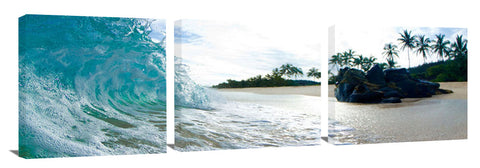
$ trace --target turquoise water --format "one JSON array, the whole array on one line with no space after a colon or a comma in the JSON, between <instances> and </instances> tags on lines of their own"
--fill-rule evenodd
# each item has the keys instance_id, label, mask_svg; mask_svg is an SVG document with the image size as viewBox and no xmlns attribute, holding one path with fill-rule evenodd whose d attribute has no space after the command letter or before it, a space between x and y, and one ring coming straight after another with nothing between
<instances>
[{"instance_id":1,"label":"turquoise water","mask_svg":"<svg viewBox=\"0 0 480 168\"><path fill-rule=\"evenodd\" d=\"M165 30L164 21L160 20L124 18L27 15L19 18L19 156L27 158L36 158L105 155L157 153L166 152L166 110L165 53L163 39Z\"/></svg>"}]
</instances>

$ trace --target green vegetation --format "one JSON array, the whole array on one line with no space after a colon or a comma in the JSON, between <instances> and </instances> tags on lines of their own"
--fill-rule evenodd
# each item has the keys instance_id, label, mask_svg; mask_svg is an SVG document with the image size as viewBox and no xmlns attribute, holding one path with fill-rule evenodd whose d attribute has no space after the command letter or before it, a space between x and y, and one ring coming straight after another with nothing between
<instances>
[{"instance_id":1,"label":"green vegetation","mask_svg":"<svg viewBox=\"0 0 480 168\"><path fill-rule=\"evenodd\" d=\"M414 67L409 69L409 71L413 77L426 80L437 82L463 81L467 81L467 64L466 60L461 60L458 59L454 60L450 60L432 63L424 64L420 66Z\"/></svg>"},{"instance_id":2,"label":"green vegetation","mask_svg":"<svg viewBox=\"0 0 480 168\"><path fill-rule=\"evenodd\" d=\"M372 56L370 57L365 57L362 55L357 55L356 52L350 49L350 50L338 53L337 54L332 56L332 57L329 61L330 64L333 64L340 68L349 67L354 67L359 68L365 70L367 70L371 68L376 60L376 58Z\"/></svg>"},{"instance_id":3,"label":"green vegetation","mask_svg":"<svg viewBox=\"0 0 480 168\"><path fill-rule=\"evenodd\" d=\"M396 63L394 60L396 56L397 58L399 57L398 54L397 46L392 44L393 43L388 43L390 44L386 44L384 48L385 51L383 53L385 56L387 61L388 67L389 68L394 68Z\"/></svg>"},{"instance_id":4,"label":"green vegetation","mask_svg":"<svg viewBox=\"0 0 480 168\"><path fill-rule=\"evenodd\" d=\"M321 77L321 72L318 71L320 70L316 69L318 68L312 67L307 74L307 77L311 77L315 79L320 79Z\"/></svg>"},{"instance_id":5,"label":"green vegetation","mask_svg":"<svg viewBox=\"0 0 480 168\"><path fill-rule=\"evenodd\" d=\"M467 40L463 38L463 35L457 35L455 39L452 43L446 39L444 34L436 34L434 40L432 40L424 35L412 35L411 31L405 30L401 33L399 33L400 37L396 40L400 41L401 49L403 52L407 48L408 64L408 69L411 75L416 78L437 82L456 81L467 81L467 61L468 55L467 44ZM386 62L380 63L375 61L377 60L373 56L367 59L361 55L357 55L352 49L332 55L329 64L333 64L332 68L336 68L336 70L346 67L361 69L366 72L373 64L379 64L382 69L389 68L394 68L398 67L395 61L399 56L399 51L397 46L392 43L387 43L383 49L384 50L383 54ZM416 67L410 68L410 53L411 49L418 56L422 56L424 59L424 64ZM329 85L337 82L334 74L329 69ZM437 55L438 61L427 63L426 60L430 55Z\"/></svg>"},{"instance_id":6,"label":"green vegetation","mask_svg":"<svg viewBox=\"0 0 480 168\"><path fill-rule=\"evenodd\" d=\"M333 57L329 60L329 64L333 64L335 68L353 67L360 69L364 71L368 71L373 65L377 64L377 60L374 56L366 57L360 54L360 55L356 54L356 52L351 49L347 50L349 51L340 52L332 56ZM328 82L329 84L333 84L336 82L336 78L333 73L329 69L329 77Z\"/></svg>"},{"instance_id":7,"label":"green vegetation","mask_svg":"<svg viewBox=\"0 0 480 168\"><path fill-rule=\"evenodd\" d=\"M301 68L296 67L291 64L287 64L281 65L279 72L281 75L282 76L295 77L295 78L299 76L303 76L303 72Z\"/></svg>"},{"instance_id":8,"label":"green vegetation","mask_svg":"<svg viewBox=\"0 0 480 168\"><path fill-rule=\"evenodd\" d=\"M427 53L429 53L431 48L429 44L430 43L431 43L430 39L425 37L425 35L420 35L419 37L418 35L417 46L416 53L419 54L421 54L423 56L425 63L427 58Z\"/></svg>"},{"instance_id":9,"label":"green vegetation","mask_svg":"<svg viewBox=\"0 0 480 168\"><path fill-rule=\"evenodd\" d=\"M434 54L435 53L437 53L439 58L443 61L445 61L445 57L448 57L450 52L451 52L449 46L447 46L451 43L449 41L444 39L445 37L445 35L439 34L437 34L436 37L437 38L434 45L432 46Z\"/></svg>"},{"instance_id":10,"label":"green vegetation","mask_svg":"<svg viewBox=\"0 0 480 168\"><path fill-rule=\"evenodd\" d=\"M424 64L414 68L410 68L409 71L413 76L421 79L430 80L436 82L461 81L467 81L467 65L468 59L467 40L463 39L463 36L457 35L455 40L451 47L448 47L449 41L443 41L444 35L437 35L437 42L433 47L433 51L437 53L442 60L437 62L433 63ZM446 57L449 59L445 61L443 59Z\"/></svg>"},{"instance_id":11,"label":"green vegetation","mask_svg":"<svg viewBox=\"0 0 480 168\"><path fill-rule=\"evenodd\" d=\"M278 68L274 68L270 74L263 75L258 75L254 77L249 78L246 80L237 81L235 80L229 79L225 82L211 86L214 88L236 88L257 87L267 87L290 86L295 86L316 85L321 83L313 81L307 80L296 80L286 79L283 77L295 78L304 76L302 69L287 63L283 65ZM321 75L317 68L312 67L306 75L315 79L320 79Z\"/></svg>"},{"instance_id":12,"label":"green vegetation","mask_svg":"<svg viewBox=\"0 0 480 168\"><path fill-rule=\"evenodd\" d=\"M405 48L407 49L408 59L409 64L408 65L410 69L410 50L416 47L415 46L416 41L415 36L413 36L411 35L411 31L404 30L403 34L400 33L401 37L401 38L396 39L401 42L402 46L401 50L405 50Z\"/></svg>"}]
</instances>

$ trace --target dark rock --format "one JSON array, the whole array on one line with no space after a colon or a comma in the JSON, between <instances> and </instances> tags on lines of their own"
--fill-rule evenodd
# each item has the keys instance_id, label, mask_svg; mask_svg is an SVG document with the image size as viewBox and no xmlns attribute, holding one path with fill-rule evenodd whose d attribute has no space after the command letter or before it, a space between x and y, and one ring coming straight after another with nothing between
<instances>
[{"instance_id":1,"label":"dark rock","mask_svg":"<svg viewBox=\"0 0 480 168\"><path fill-rule=\"evenodd\" d=\"M373 103L377 103L381 101L383 94L383 92L373 91L377 85L369 83L363 71L356 69L349 68L345 68L340 70L338 75L340 80L335 91L335 96L338 101L345 102Z\"/></svg>"},{"instance_id":2,"label":"dark rock","mask_svg":"<svg viewBox=\"0 0 480 168\"><path fill-rule=\"evenodd\" d=\"M410 76L408 72L405 68L400 68L402 69L389 69L385 70L385 80L390 83L392 83L398 88L399 88L401 93L405 95L405 97L409 98L413 98L430 97L436 94L436 90L441 86L437 83L416 79Z\"/></svg>"},{"instance_id":3,"label":"dark rock","mask_svg":"<svg viewBox=\"0 0 480 168\"><path fill-rule=\"evenodd\" d=\"M397 69L398 68L393 68L391 69L387 69L384 71L385 75L385 78L386 82L396 82L404 80L410 79L409 73L408 72L405 68L401 68Z\"/></svg>"},{"instance_id":4,"label":"dark rock","mask_svg":"<svg viewBox=\"0 0 480 168\"><path fill-rule=\"evenodd\" d=\"M400 89L401 93L405 95L405 97L413 98L414 97L418 97L417 90L417 83L415 81L408 79L403 79L405 80L401 80L391 83L394 83L396 87Z\"/></svg>"},{"instance_id":5,"label":"dark rock","mask_svg":"<svg viewBox=\"0 0 480 168\"><path fill-rule=\"evenodd\" d=\"M339 83L345 83L360 84L366 82L367 82L367 80L363 71L356 69L350 68L346 67L348 68L341 69L339 73L339 79L340 77Z\"/></svg>"},{"instance_id":6,"label":"dark rock","mask_svg":"<svg viewBox=\"0 0 480 168\"><path fill-rule=\"evenodd\" d=\"M383 94L383 97L387 98L392 97L404 97L404 95L399 92L395 90L391 91L385 92Z\"/></svg>"},{"instance_id":7,"label":"dark rock","mask_svg":"<svg viewBox=\"0 0 480 168\"><path fill-rule=\"evenodd\" d=\"M338 81L335 91L335 96L338 101L345 102L372 103L400 103L402 98L413 98L430 97L433 95L438 94L453 93L449 90L439 89L440 85L437 83L416 79L410 76L406 68L394 69L388 69L383 72L379 66L375 65L366 74L361 70L350 68L344 68L340 70L337 77Z\"/></svg>"},{"instance_id":8,"label":"dark rock","mask_svg":"<svg viewBox=\"0 0 480 168\"><path fill-rule=\"evenodd\" d=\"M383 96L384 98L393 97L398 97L403 98L406 96L404 95L398 90L400 89L394 89L398 87L392 86L390 87L384 87L378 90L379 91L383 92L384 95Z\"/></svg>"},{"instance_id":9,"label":"dark rock","mask_svg":"<svg viewBox=\"0 0 480 168\"><path fill-rule=\"evenodd\" d=\"M339 82L337 85L337 88L333 91L335 91L335 97L336 97L338 101L345 102L350 102L350 96L353 92L356 86L363 83L367 81L363 72L363 71L358 70L356 69L352 69L347 67L347 68L340 69L338 76Z\"/></svg>"},{"instance_id":10,"label":"dark rock","mask_svg":"<svg viewBox=\"0 0 480 168\"><path fill-rule=\"evenodd\" d=\"M416 90L418 95L425 97L432 97L430 96L435 95L437 90L440 86L438 83L428 82L430 81L419 80L419 82L417 84L417 90Z\"/></svg>"},{"instance_id":11,"label":"dark rock","mask_svg":"<svg viewBox=\"0 0 480 168\"><path fill-rule=\"evenodd\" d=\"M413 98L430 97L436 94L436 90L439 88L439 84L431 82L419 80L418 80L407 79L395 82L396 86L401 89L401 90L405 95L405 97L409 98Z\"/></svg>"},{"instance_id":12,"label":"dark rock","mask_svg":"<svg viewBox=\"0 0 480 168\"><path fill-rule=\"evenodd\" d=\"M441 86L439 85L441 84L437 83L424 80L418 80L420 84L421 83L427 85L428 85L433 88L437 89Z\"/></svg>"},{"instance_id":13,"label":"dark rock","mask_svg":"<svg viewBox=\"0 0 480 168\"><path fill-rule=\"evenodd\" d=\"M380 102L383 103L401 103L401 99L398 97L390 97L385 99L384 99Z\"/></svg>"},{"instance_id":14,"label":"dark rock","mask_svg":"<svg viewBox=\"0 0 480 168\"><path fill-rule=\"evenodd\" d=\"M441 94L446 94L453 93L453 91L444 89L437 89L436 94L436 95Z\"/></svg>"},{"instance_id":15,"label":"dark rock","mask_svg":"<svg viewBox=\"0 0 480 168\"><path fill-rule=\"evenodd\" d=\"M383 93L382 92L374 91L370 90L367 86L363 85L357 85L357 86L352 93L348 102L368 103L376 103L381 102L383 95Z\"/></svg>"},{"instance_id":16,"label":"dark rock","mask_svg":"<svg viewBox=\"0 0 480 168\"><path fill-rule=\"evenodd\" d=\"M349 102L349 97L352 92L353 92L355 85L353 85L349 83L340 83L336 86L338 87L334 90L335 96L336 97L338 101L345 102Z\"/></svg>"},{"instance_id":17,"label":"dark rock","mask_svg":"<svg viewBox=\"0 0 480 168\"><path fill-rule=\"evenodd\" d=\"M369 82L377 85L382 86L386 85L384 73L381 67L377 64L375 64L367 73L366 77Z\"/></svg>"}]
</instances>

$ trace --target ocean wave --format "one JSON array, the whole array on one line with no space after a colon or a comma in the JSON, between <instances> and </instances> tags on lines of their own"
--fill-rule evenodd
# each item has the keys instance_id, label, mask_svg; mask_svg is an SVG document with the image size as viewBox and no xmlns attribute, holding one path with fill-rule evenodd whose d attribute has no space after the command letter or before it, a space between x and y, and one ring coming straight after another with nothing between
<instances>
[{"instance_id":1,"label":"ocean wave","mask_svg":"<svg viewBox=\"0 0 480 168\"><path fill-rule=\"evenodd\" d=\"M148 35L153 31L150 25L155 20L145 19L33 15L27 15L19 18L19 153L21 157L32 158L124 154L151 153L165 152L166 94L165 67L166 68L164 42L156 42Z\"/></svg>"},{"instance_id":2,"label":"ocean wave","mask_svg":"<svg viewBox=\"0 0 480 168\"><path fill-rule=\"evenodd\" d=\"M200 86L193 81L189 76L189 69L188 65L182 64L182 57L175 57L175 106L179 107L198 108L196 109L210 110L214 109L211 103L218 102L224 102L224 98L208 88Z\"/></svg>"}]
</instances>

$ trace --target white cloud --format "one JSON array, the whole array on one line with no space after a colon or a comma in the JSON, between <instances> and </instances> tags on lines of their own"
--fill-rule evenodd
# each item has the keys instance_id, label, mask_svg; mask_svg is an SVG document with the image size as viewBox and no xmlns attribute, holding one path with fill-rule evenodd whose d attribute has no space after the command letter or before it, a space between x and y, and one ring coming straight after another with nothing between
<instances>
[{"instance_id":1,"label":"white cloud","mask_svg":"<svg viewBox=\"0 0 480 168\"><path fill-rule=\"evenodd\" d=\"M180 26L182 34L176 32L176 37L182 35L182 40L176 39L176 45L181 46L176 51L177 56L181 56L184 61L190 68L190 77L199 84L208 86L226 81L226 79L242 80L257 75L265 75L271 72L272 69L286 63L291 63L296 66L301 67L305 73L312 67L320 68L320 35L319 28L314 26L305 28L305 31L297 31L300 24L289 23L284 21L249 21L238 23L197 20L183 20L176 23L176 31Z\"/></svg>"}]
</instances>

